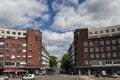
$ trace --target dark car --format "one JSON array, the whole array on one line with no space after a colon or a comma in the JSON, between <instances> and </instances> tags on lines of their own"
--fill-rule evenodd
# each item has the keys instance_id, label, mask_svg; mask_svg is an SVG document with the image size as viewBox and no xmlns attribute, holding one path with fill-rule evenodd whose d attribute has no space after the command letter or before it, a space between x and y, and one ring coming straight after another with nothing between
<instances>
[{"instance_id":1,"label":"dark car","mask_svg":"<svg viewBox=\"0 0 120 80\"><path fill-rule=\"evenodd\" d=\"M53 75L55 71L53 70L55 69L47 69L47 75Z\"/></svg>"},{"instance_id":2,"label":"dark car","mask_svg":"<svg viewBox=\"0 0 120 80\"><path fill-rule=\"evenodd\" d=\"M95 76L96 77L100 77L100 73L96 73Z\"/></svg>"}]
</instances>

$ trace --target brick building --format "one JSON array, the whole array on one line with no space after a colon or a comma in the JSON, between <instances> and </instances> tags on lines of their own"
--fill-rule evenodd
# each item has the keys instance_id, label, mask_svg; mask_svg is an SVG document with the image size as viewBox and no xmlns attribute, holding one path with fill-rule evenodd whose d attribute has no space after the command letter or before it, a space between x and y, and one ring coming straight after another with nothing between
<instances>
[{"instance_id":1,"label":"brick building","mask_svg":"<svg viewBox=\"0 0 120 80\"><path fill-rule=\"evenodd\" d=\"M82 29L76 29L74 33L74 42L71 44L74 44L74 54L73 56L75 57L74 61L75 61L74 65L74 69L80 74L95 74L97 72L102 72L100 71L104 70L108 73L111 73L120 71L120 25L117 25L108 27L103 28L89 29L88 28ZM71 49L71 46L68 52L70 54Z\"/></svg>"},{"instance_id":2,"label":"brick building","mask_svg":"<svg viewBox=\"0 0 120 80\"><path fill-rule=\"evenodd\" d=\"M36 73L36 74L40 71L42 60L41 58L42 54L42 33L38 30L34 29L25 31L26 30L15 30L3 28L0 28L0 70L2 71L7 68L12 69L12 68L19 69L23 69L28 71L29 72Z\"/></svg>"}]
</instances>

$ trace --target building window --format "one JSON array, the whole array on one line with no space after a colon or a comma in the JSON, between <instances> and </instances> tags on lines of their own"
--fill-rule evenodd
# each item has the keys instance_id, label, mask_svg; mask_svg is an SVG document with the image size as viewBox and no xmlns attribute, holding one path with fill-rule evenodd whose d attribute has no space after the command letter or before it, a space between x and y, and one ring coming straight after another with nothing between
<instances>
[{"instance_id":1,"label":"building window","mask_svg":"<svg viewBox=\"0 0 120 80\"><path fill-rule=\"evenodd\" d=\"M84 46L88 46L88 43L86 42L84 42Z\"/></svg>"},{"instance_id":2,"label":"building window","mask_svg":"<svg viewBox=\"0 0 120 80\"><path fill-rule=\"evenodd\" d=\"M117 31L120 31L120 28L117 28Z\"/></svg>"},{"instance_id":3,"label":"building window","mask_svg":"<svg viewBox=\"0 0 120 80\"><path fill-rule=\"evenodd\" d=\"M118 49L120 52L120 45L118 45Z\"/></svg>"},{"instance_id":4,"label":"building window","mask_svg":"<svg viewBox=\"0 0 120 80\"><path fill-rule=\"evenodd\" d=\"M6 52L10 52L9 48L6 48Z\"/></svg>"},{"instance_id":5,"label":"building window","mask_svg":"<svg viewBox=\"0 0 120 80\"><path fill-rule=\"evenodd\" d=\"M7 34L10 34L10 31L7 31Z\"/></svg>"},{"instance_id":6,"label":"building window","mask_svg":"<svg viewBox=\"0 0 120 80\"><path fill-rule=\"evenodd\" d=\"M1 33L4 34L6 32L3 30L1 30Z\"/></svg>"},{"instance_id":7,"label":"building window","mask_svg":"<svg viewBox=\"0 0 120 80\"><path fill-rule=\"evenodd\" d=\"M26 47L26 43L23 43L23 46Z\"/></svg>"},{"instance_id":8,"label":"building window","mask_svg":"<svg viewBox=\"0 0 120 80\"><path fill-rule=\"evenodd\" d=\"M26 33L23 33L24 36L26 36Z\"/></svg>"},{"instance_id":9,"label":"building window","mask_svg":"<svg viewBox=\"0 0 120 80\"><path fill-rule=\"evenodd\" d=\"M17 52L20 53L21 51L22 50L18 49Z\"/></svg>"},{"instance_id":10,"label":"building window","mask_svg":"<svg viewBox=\"0 0 120 80\"><path fill-rule=\"evenodd\" d=\"M17 32L12 32L13 35L17 34L15 33Z\"/></svg>"},{"instance_id":11,"label":"building window","mask_svg":"<svg viewBox=\"0 0 120 80\"><path fill-rule=\"evenodd\" d=\"M28 59L32 59L32 56L28 56Z\"/></svg>"},{"instance_id":12,"label":"building window","mask_svg":"<svg viewBox=\"0 0 120 80\"><path fill-rule=\"evenodd\" d=\"M115 29L111 29L111 32L115 32Z\"/></svg>"},{"instance_id":13,"label":"building window","mask_svg":"<svg viewBox=\"0 0 120 80\"><path fill-rule=\"evenodd\" d=\"M90 54L90 58L94 58L94 54Z\"/></svg>"},{"instance_id":14,"label":"building window","mask_svg":"<svg viewBox=\"0 0 120 80\"><path fill-rule=\"evenodd\" d=\"M104 47L101 47L100 50L102 52L104 52Z\"/></svg>"},{"instance_id":15,"label":"building window","mask_svg":"<svg viewBox=\"0 0 120 80\"><path fill-rule=\"evenodd\" d=\"M26 59L26 56L22 56L23 59Z\"/></svg>"},{"instance_id":16,"label":"building window","mask_svg":"<svg viewBox=\"0 0 120 80\"><path fill-rule=\"evenodd\" d=\"M84 52L88 52L88 48L84 48Z\"/></svg>"},{"instance_id":17,"label":"building window","mask_svg":"<svg viewBox=\"0 0 120 80\"><path fill-rule=\"evenodd\" d=\"M106 40L106 44L109 45L110 44L110 40Z\"/></svg>"},{"instance_id":18,"label":"building window","mask_svg":"<svg viewBox=\"0 0 120 80\"><path fill-rule=\"evenodd\" d=\"M10 55L6 55L5 57L6 59L10 59Z\"/></svg>"},{"instance_id":19,"label":"building window","mask_svg":"<svg viewBox=\"0 0 120 80\"><path fill-rule=\"evenodd\" d=\"M88 33L91 35L94 33L90 32Z\"/></svg>"},{"instance_id":20,"label":"building window","mask_svg":"<svg viewBox=\"0 0 120 80\"><path fill-rule=\"evenodd\" d=\"M18 43L18 47L22 46L21 45L21 43Z\"/></svg>"},{"instance_id":21,"label":"building window","mask_svg":"<svg viewBox=\"0 0 120 80\"><path fill-rule=\"evenodd\" d=\"M106 64L112 64L112 62L110 61L106 61Z\"/></svg>"},{"instance_id":22,"label":"building window","mask_svg":"<svg viewBox=\"0 0 120 80\"><path fill-rule=\"evenodd\" d=\"M95 31L94 34L98 34L98 31Z\"/></svg>"},{"instance_id":23,"label":"building window","mask_svg":"<svg viewBox=\"0 0 120 80\"><path fill-rule=\"evenodd\" d=\"M12 46L15 46L15 43L12 43Z\"/></svg>"},{"instance_id":24,"label":"building window","mask_svg":"<svg viewBox=\"0 0 120 80\"><path fill-rule=\"evenodd\" d=\"M111 58L111 53L107 53L107 58Z\"/></svg>"},{"instance_id":25,"label":"building window","mask_svg":"<svg viewBox=\"0 0 120 80\"><path fill-rule=\"evenodd\" d=\"M99 58L99 54L96 54L96 58Z\"/></svg>"},{"instance_id":26,"label":"building window","mask_svg":"<svg viewBox=\"0 0 120 80\"><path fill-rule=\"evenodd\" d=\"M84 54L84 58L88 58L88 54Z\"/></svg>"},{"instance_id":27,"label":"building window","mask_svg":"<svg viewBox=\"0 0 120 80\"><path fill-rule=\"evenodd\" d=\"M104 41L100 41L100 44L103 45L104 45Z\"/></svg>"},{"instance_id":28,"label":"building window","mask_svg":"<svg viewBox=\"0 0 120 80\"><path fill-rule=\"evenodd\" d=\"M94 46L98 46L99 44L98 40L97 42L96 40L94 43Z\"/></svg>"},{"instance_id":29,"label":"building window","mask_svg":"<svg viewBox=\"0 0 120 80\"><path fill-rule=\"evenodd\" d=\"M103 30L100 30L100 34L103 34Z\"/></svg>"},{"instance_id":30,"label":"building window","mask_svg":"<svg viewBox=\"0 0 120 80\"><path fill-rule=\"evenodd\" d=\"M105 58L105 53L102 53L101 56L103 58Z\"/></svg>"},{"instance_id":31,"label":"building window","mask_svg":"<svg viewBox=\"0 0 120 80\"><path fill-rule=\"evenodd\" d=\"M110 51L111 50L110 47L106 47L106 51Z\"/></svg>"},{"instance_id":32,"label":"building window","mask_svg":"<svg viewBox=\"0 0 120 80\"><path fill-rule=\"evenodd\" d=\"M4 52L4 48L0 48L0 53L3 53Z\"/></svg>"},{"instance_id":33,"label":"building window","mask_svg":"<svg viewBox=\"0 0 120 80\"><path fill-rule=\"evenodd\" d=\"M6 45L7 46L9 46L11 44L7 42Z\"/></svg>"},{"instance_id":34,"label":"building window","mask_svg":"<svg viewBox=\"0 0 120 80\"><path fill-rule=\"evenodd\" d=\"M85 61L85 65L88 65L88 61Z\"/></svg>"},{"instance_id":35,"label":"building window","mask_svg":"<svg viewBox=\"0 0 120 80\"><path fill-rule=\"evenodd\" d=\"M120 43L120 39L118 39L118 43Z\"/></svg>"},{"instance_id":36,"label":"building window","mask_svg":"<svg viewBox=\"0 0 120 80\"><path fill-rule=\"evenodd\" d=\"M92 46L93 46L93 42L89 42L89 45Z\"/></svg>"},{"instance_id":37,"label":"building window","mask_svg":"<svg viewBox=\"0 0 120 80\"><path fill-rule=\"evenodd\" d=\"M26 52L26 49L23 49L23 52Z\"/></svg>"},{"instance_id":38,"label":"building window","mask_svg":"<svg viewBox=\"0 0 120 80\"><path fill-rule=\"evenodd\" d=\"M106 33L109 33L109 30L106 30Z\"/></svg>"},{"instance_id":39,"label":"building window","mask_svg":"<svg viewBox=\"0 0 120 80\"><path fill-rule=\"evenodd\" d=\"M14 53L15 53L15 49L10 50Z\"/></svg>"},{"instance_id":40,"label":"building window","mask_svg":"<svg viewBox=\"0 0 120 80\"><path fill-rule=\"evenodd\" d=\"M18 32L18 35L21 35L21 32Z\"/></svg>"},{"instance_id":41,"label":"building window","mask_svg":"<svg viewBox=\"0 0 120 80\"><path fill-rule=\"evenodd\" d=\"M17 59L20 59L21 57L22 56L17 56Z\"/></svg>"},{"instance_id":42,"label":"building window","mask_svg":"<svg viewBox=\"0 0 120 80\"><path fill-rule=\"evenodd\" d=\"M113 53L113 57L117 57L117 53Z\"/></svg>"},{"instance_id":43,"label":"building window","mask_svg":"<svg viewBox=\"0 0 120 80\"><path fill-rule=\"evenodd\" d=\"M29 47L33 47L32 46L31 42L30 44L28 44Z\"/></svg>"},{"instance_id":44,"label":"building window","mask_svg":"<svg viewBox=\"0 0 120 80\"><path fill-rule=\"evenodd\" d=\"M99 52L99 48L97 48L99 47L95 48L95 52Z\"/></svg>"},{"instance_id":45,"label":"building window","mask_svg":"<svg viewBox=\"0 0 120 80\"><path fill-rule=\"evenodd\" d=\"M90 48L90 52L94 52L94 48Z\"/></svg>"},{"instance_id":46,"label":"building window","mask_svg":"<svg viewBox=\"0 0 120 80\"><path fill-rule=\"evenodd\" d=\"M117 47L116 46L112 46L112 50L117 50Z\"/></svg>"},{"instance_id":47,"label":"building window","mask_svg":"<svg viewBox=\"0 0 120 80\"><path fill-rule=\"evenodd\" d=\"M112 40L112 44L116 44L116 40Z\"/></svg>"}]
</instances>

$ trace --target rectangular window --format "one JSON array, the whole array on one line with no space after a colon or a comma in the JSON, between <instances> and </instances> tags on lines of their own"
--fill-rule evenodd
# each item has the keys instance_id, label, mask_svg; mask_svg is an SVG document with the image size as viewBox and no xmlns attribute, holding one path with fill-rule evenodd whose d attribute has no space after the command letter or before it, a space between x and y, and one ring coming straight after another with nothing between
<instances>
[{"instance_id":1,"label":"rectangular window","mask_svg":"<svg viewBox=\"0 0 120 80\"><path fill-rule=\"evenodd\" d=\"M26 36L26 33L23 33L24 36Z\"/></svg>"},{"instance_id":2,"label":"rectangular window","mask_svg":"<svg viewBox=\"0 0 120 80\"><path fill-rule=\"evenodd\" d=\"M106 44L109 45L110 44L110 40L106 40Z\"/></svg>"},{"instance_id":3,"label":"rectangular window","mask_svg":"<svg viewBox=\"0 0 120 80\"><path fill-rule=\"evenodd\" d=\"M33 50L29 49L28 52L31 53L32 51Z\"/></svg>"},{"instance_id":4,"label":"rectangular window","mask_svg":"<svg viewBox=\"0 0 120 80\"><path fill-rule=\"evenodd\" d=\"M21 51L22 50L18 49L17 52L20 53Z\"/></svg>"},{"instance_id":5,"label":"rectangular window","mask_svg":"<svg viewBox=\"0 0 120 80\"><path fill-rule=\"evenodd\" d=\"M107 53L107 58L111 58L111 53Z\"/></svg>"},{"instance_id":6,"label":"rectangular window","mask_svg":"<svg viewBox=\"0 0 120 80\"><path fill-rule=\"evenodd\" d=\"M6 52L10 52L9 48L6 48Z\"/></svg>"},{"instance_id":7,"label":"rectangular window","mask_svg":"<svg viewBox=\"0 0 120 80\"><path fill-rule=\"evenodd\" d=\"M32 47L32 44L30 43L27 45L30 47Z\"/></svg>"},{"instance_id":8,"label":"rectangular window","mask_svg":"<svg viewBox=\"0 0 120 80\"><path fill-rule=\"evenodd\" d=\"M94 34L98 34L98 31L95 31Z\"/></svg>"},{"instance_id":9,"label":"rectangular window","mask_svg":"<svg viewBox=\"0 0 120 80\"><path fill-rule=\"evenodd\" d=\"M118 43L120 43L120 39L118 39Z\"/></svg>"},{"instance_id":10,"label":"rectangular window","mask_svg":"<svg viewBox=\"0 0 120 80\"><path fill-rule=\"evenodd\" d=\"M14 53L15 53L15 49L10 50Z\"/></svg>"},{"instance_id":11,"label":"rectangular window","mask_svg":"<svg viewBox=\"0 0 120 80\"><path fill-rule=\"evenodd\" d=\"M88 52L88 48L84 48L84 52Z\"/></svg>"},{"instance_id":12,"label":"rectangular window","mask_svg":"<svg viewBox=\"0 0 120 80\"><path fill-rule=\"evenodd\" d=\"M110 32L108 31L110 30L106 30L106 33Z\"/></svg>"},{"instance_id":13,"label":"rectangular window","mask_svg":"<svg viewBox=\"0 0 120 80\"><path fill-rule=\"evenodd\" d=\"M7 41L6 46L9 46L11 44L8 42Z\"/></svg>"},{"instance_id":14,"label":"rectangular window","mask_svg":"<svg viewBox=\"0 0 120 80\"><path fill-rule=\"evenodd\" d=\"M101 56L103 58L105 58L105 53L102 53Z\"/></svg>"},{"instance_id":15,"label":"rectangular window","mask_svg":"<svg viewBox=\"0 0 120 80\"><path fill-rule=\"evenodd\" d=\"M94 52L94 48L90 48L90 52Z\"/></svg>"},{"instance_id":16,"label":"rectangular window","mask_svg":"<svg viewBox=\"0 0 120 80\"><path fill-rule=\"evenodd\" d=\"M26 43L23 43L23 46L26 47Z\"/></svg>"},{"instance_id":17,"label":"rectangular window","mask_svg":"<svg viewBox=\"0 0 120 80\"><path fill-rule=\"evenodd\" d=\"M100 41L100 44L103 45L104 45L104 41Z\"/></svg>"},{"instance_id":18,"label":"rectangular window","mask_svg":"<svg viewBox=\"0 0 120 80\"><path fill-rule=\"evenodd\" d=\"M97 48L99 47L95 48L95 52L99 52L99 48Z\"/></svg>"},{"instance_id":19,"label":"rectangular window","mask_svg":"<svg viewBox=\"0 0 120 80\"><path fill-rule=\"evenodd\" d=\"M116 44L116 40L112 40L112 44Z\"/></svg>"},{"instance_id":20,"label":"rectangular window","mask_svg":"<svg viewBox=\"0 0 120 80\"><path fill-rule=\"evenodd\" d=\"M96 58L99 58L99 54L96 54Z\"/></svg>"},{"instance_id":21,"label":"rectangular window","mask_svg":"<svg viewBox=\"0 0 120 80\"><path fill-rule=\"evenodd\" d=\"M94 54L90 54L90 58L94 58Z\"/></svg>"},{"instance_id":22,"label":"rectangular window","mask_svg":"<svg viewBox=\"0 0 120 80\"><path fill-rule=\"evenodd\" d=\"M84 58L88 58L88 54L84 54Z\"/></svg>"},{"instance_id":23,"label":"rectangular window","mask_svg":"<svg viewBox=\"0 0 120 80\"><path fill-rule=\"evenodd\" d=\"M13 41L12 46L15 46L15 43Z\"/></svg>"},{"instance_id":24,"label":"rectangular window","mask_svg":"<svg viewBox=\"0 0 120 80\"><path fill-rule=\"evenodd\" d=\"M21 45L21 43L18 43L18 47L22 46Z\"/></svg>"},{"instance_id":25,"label":"rectangular window","mask_svg":"<svg viewBox=\"0 0 120 80\"><path fill-rule=\"evenodd\" d=\"M117 47L116 46L112 46L112 50L117 50Z\"/></svg>"},{"instance_id":26,"label":"rectangular window","mask_svg":"<svg viewBox=\"0 0 120 80\"><path fill-rule=\"evenodd\" d=\"M18 35L21 35L21 32L18 32Z\"/></svg>"},{"instance_id":27,"label":"rectangular window","mask_svg":"<svg viewBox=\"0 0 120 80\"><path fill-rule=\"evenodd\" d=\"M103 34L103 30L100 30L100 34Z\"/></svg>"},{"instance_id":28,"label":"rectangular window","mask_svg":"<svg viewBox=\"0 0 120 80\"><path fill-rule=\"evenodd\" d=\"M106 47L106 51L110 51L111 50L110 47Z\"/></svg>"},{"instance_id":29,"label":"rectangular window","mask_svg":"<svg viewBox=\"0 0 120 80\"><path fill-rule=\"evenodd\" d=\"M117 57L117 53L113 53L113 57Z\"/></svg>"},{"instance_id":30,"label":"rectangular window","mask_svg":"<svg viewBox=\"0 0 120 80\"><path fill-rule=\"evenodd\" d=\"M93 46L93 42L89 42L89 45L92 46Z\"/></svg>"},{"instance_id":31,"label":"rectangular window","mask_svg":"<svg viewBox=\"0 0 120 80\"><path fill-rule=\"evenodd\" d=\"M88 61L85 61L85 65L88 65Z\"/></svg>"},{"instance_id":32,"label":"rectangular window","mask_svg":"<svg viewBox=\"0 0 120 80\"><path fill-rule=\"evenodd\" d=\"M7 34L10 34L10 31L7 31Z\"/></svg>"},{"instance_id":33,"label":"rectangular window","mask_svg":"<svg viewBox=\"0 0 120 80\"><path fill-rule=\"evenodd\" d=\"M120 28L117 28L117 31L120 31Z\"/></svg>"},{"instance_id":34,"label":"rectangular window","mask_svg":"<svg viewBox=\"0 0 120 80\"><path fill-rule=\"evenodd\" d=\"M101 47L100 50L102 52L104 52L104 47Z\"/></svg>"},{"instance_id":35,"label":"rectangular window","mask_svg":"<svg viewBox=\"0 0 120 80\"><path fill-rule=\"evenodd\" d=\"M17 34L15 33L17 32L12 32L13 35Z\"/></svg>"},{"instance_id":36,"label":"rectangular window","mask_svg":"<svg viewBox=\"0 0 120 80\"><path fill-rule=\"evenodd\" d=\"M115 29L111 29L111 32L115 32Z\"/></svg>"}]
</instances>

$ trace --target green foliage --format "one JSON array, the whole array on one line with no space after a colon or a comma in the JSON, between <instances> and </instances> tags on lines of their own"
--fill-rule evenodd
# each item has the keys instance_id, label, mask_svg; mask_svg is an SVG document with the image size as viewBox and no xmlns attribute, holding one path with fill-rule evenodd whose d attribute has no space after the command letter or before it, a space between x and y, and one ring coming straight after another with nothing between
<instances>
[{"instance_id":1,"label":"green foliage","mask_svg":"<svg viewBox=\"0 0 120 80\"><path fill-rule=\"evenodd\" d=\"M57 57L53 56L50 56L50 67L52 68L56 68L57 64Z\"/></svg>"},{"instance_id":2,"label":"green foliage","mask_svg":"<svg viewBox=\"0 0 120 80\"><path fill-rule=\"evenodd\" d=\"M65 71L69 71L70 65L70 63L68 59L68 54L64 54L61 61L61 69L64 69Z\"/></svg>"}]
</instances>

